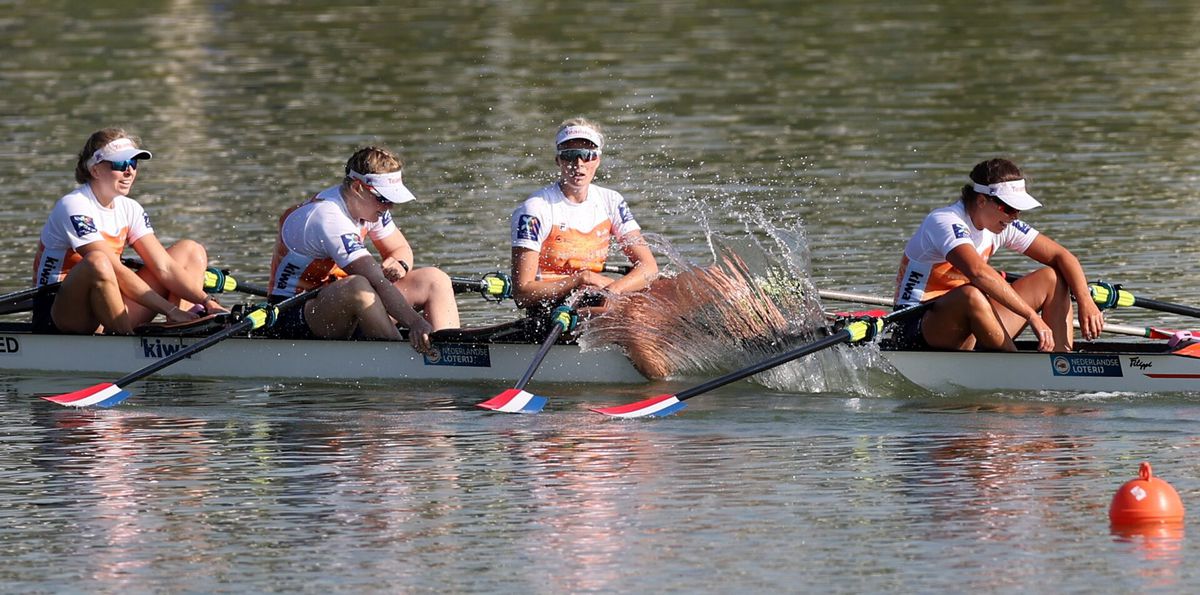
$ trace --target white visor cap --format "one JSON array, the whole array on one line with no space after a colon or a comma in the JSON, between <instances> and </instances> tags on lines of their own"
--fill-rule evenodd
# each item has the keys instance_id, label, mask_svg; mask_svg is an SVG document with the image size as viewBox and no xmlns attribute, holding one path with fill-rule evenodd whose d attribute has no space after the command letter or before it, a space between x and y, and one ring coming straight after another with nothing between
<instances>
[{"instance_id":1,"label":"white visor cap","mask_svg":"<svg viewBox=\"0 0 1200 595\"><path fill-rule=\"evenodd\" d=\"M114 140L94 152L87 162L87 167L90 167L102 161L109 161L118 162L133 159L148 159L152 158L152 154L148 151L138 148L131 139L122 137Z\"/></svg>"},{"instance_id":2,"label":"white visor cap","mask_svg":"<svg viewBox=\"0 0 1200 595\"><path fill-rule=\"evenodd\" d=\"M589 141L595 145L597 149L603 149L604 142L603 137L600 133L591 127L575 125L566 127L560 130L556 136L555 145L555 150L563 143L569 140L576 139L581 139Z\"/></svg>"},{"instance_id":3,"label":"white visor cap","mask_svg":"<svg viewBox=\"0 0 1200 595\"><path fill-rule=\"evenodd\" d=\"M406 188L402 181L402 171L383 173L363 174L350 169L348 176L354 179L361 181L372 188L385 198L393 203L403 203L415 200L415 196Z\"/></svg>"},{"instance_id":4,"label":"white visor cap","mask_svg":"<svg viewBox=\"0 0 1200 595\"><path fill-rule=\"evenodd\" d=\"M1028 211L1043 206L1040 202L1026 192L1024 179L1011 181L985 185L977 183L972 180L973 188L976 192L996 197L1013 208L1022 211Z\"/></svg>"}]
</instances>

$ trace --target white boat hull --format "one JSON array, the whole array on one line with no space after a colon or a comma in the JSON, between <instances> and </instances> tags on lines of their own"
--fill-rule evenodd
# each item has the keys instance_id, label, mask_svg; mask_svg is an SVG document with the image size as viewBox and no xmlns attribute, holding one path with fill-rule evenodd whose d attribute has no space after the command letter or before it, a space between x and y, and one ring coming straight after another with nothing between
<instances>
[{"instance_id":1,"label":"white boat hull","mask_svg":"<svg viewBox=\"0 0 1200 595\"><path fill-rule=\"evenodd\" d=\"M221 342L155 374L159 376L232 378L279 378L335 381L388 380L494 381L512 384L519 380L530 364L540 345L517 343L439 343L433 356L418 355L407 343L371 341L294 341L234 337ZM144 367L199 340L199 338L38 335L21 332L0 332L0 372L30 371L51 372L69 375L121 376ZM617 348L583 351L576 344L555 345L536 372L536 381L570 383L642 383L647 381Z\"/></svg>"},{"instance_id":2,"label":"white boat hull","mask_svg":"<svg viewBox=\"0 0 1200 595\"><path fill-rule=\"evenodd\" d=\"M1001 390L1147 393L1200 392L1200 359L1170 353L1163 344L1145 343L1097 345L1096 350L1071 353L1040 353L1032 350L1013 353L946 351L908 351L883 349L883 355L898 372L914 383L934 392L991 391Z\"/></svg>"}]
</instances>

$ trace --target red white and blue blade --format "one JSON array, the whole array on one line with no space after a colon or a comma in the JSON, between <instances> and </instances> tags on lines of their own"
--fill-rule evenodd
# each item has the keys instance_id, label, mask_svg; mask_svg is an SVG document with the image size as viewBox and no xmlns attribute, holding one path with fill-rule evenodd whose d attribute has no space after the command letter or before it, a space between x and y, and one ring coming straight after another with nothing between
<instances>
[{"instance_id":1,"label":"red white and blue blade","mask_svg":"<svg viewBox=\"0 0 1200 595\"><path fill-rule=\"evenodd\" d=\"M649 399L629 404L604 408L593 408L591 411L615 417L627 418L650 417L664 417L674 414L686 407L686 403L678 399L675 395L664 394Z\"/></svg>"},{"instance_id":2,"label":"red white and blue blade","mask_svg":"<svg viewBox=\"0 0 1200 595\"><path fill-rule=\"evenodd\" d=\"M103 383L78 391L52 396L42 397L43 399L66 406L75 407L86 407L90 406L103 407L112 407L119 404L131 396L131 394L115 384L111 383Z\"/></svg>"},{"instance_id":3,"label":"red white and blue blade","mask_svg":"<svg viewBox=\"0 0 1200 595\"><path fill-rule=\"evenodd\" d=\"M511 388L488 400L477 404L477 407L500 412L513 413L536 413L542 410L547 402L547 398L535 395L521 389Z\"/></svg>"}]
</instances>

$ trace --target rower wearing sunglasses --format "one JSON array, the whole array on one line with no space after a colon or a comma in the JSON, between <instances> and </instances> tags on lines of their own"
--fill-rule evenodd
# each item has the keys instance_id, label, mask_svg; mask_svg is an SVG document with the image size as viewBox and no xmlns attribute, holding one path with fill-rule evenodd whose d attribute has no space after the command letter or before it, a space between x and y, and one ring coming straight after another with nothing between
<instances>
[{"instance_id":1,"label":"rower wearing sunglasses","mask_svg":"<svg viewBox=\"0 0 1200 595\"><path fill-rule=\"evenodd\" d=\"M605 139L599 125L582 118L563 121L556 134L554 149L559 175L556 181L535 192L511 215L511 229L513 296L519 307L547 310L577 291L617 293L636 291L645 288L658 272L657 265L623 196L618 192L592 183L602 160ZM614 280L601 274L613 240L632 263L632 271ZM580 312L591 314L604 309L596 299Z\"/></svg>"},{"instance_id":2,"label":"rower wearing sunglasses","mask_svg":"<svg viewBox=\"0 0 1200 595\"><path fill-rule=\"evenodd\" d=\"M57 290L43 292L34 298L33 325L36 332L82 334L101 332L131 334L137 326L147 323L159 313L170 323L197 319L195 304L209 311L225 309L204 293L204 276L208 265L206 249L199 243L184 239L165 249L156 236L149 217L140 204L128 196L137 177L139 162L150 159L151 153L139 147L138 141L118 128L106 128L92 133L78 156L74 179L81 185L58 200L43 227L34 264L34 284L38 287L57 284ZM130 245L146 265L135 271L122 263L121 256L126 247Z\"/></svg>"},{"instance_id":3,"label":"rower wearing sunglasses","mask_svg":"<svg viewBox=\"0 0 1200 595\"><path fill-rule=\"evenodd\" d=\"M355 152L347 162L342 183L325 189L306 202L289 209L280 217L279 232L271 266L270 300L277 302L319 286L321 291L298 308L286 309L268 332L272 337L294 339L320 338L331 339L361 338L401 340L396 322L409 329L409 338L415 351L429 353L431 332L461 325L450 277L435 267L416 268L412 247L392 219L392 207L416 199L402 181L402 160L382 147L365 147ZM369 238L383 260L377 260L364 244Z\"/></svg>"},{"instance_id":4,"label":"rower wearing sunglasses","mask_svg":"<svg viewBox=\"0 0 1200 595\"><path fill-rule=\"evenodd\" d=\"M1011 161L996 158L976 164L957 202L930 212L906 246L897 279L895 306L899 308L937 299L922 317L911 317L894 331L894 338L905 348L1016 350L1012 339L1029 325L1041 351L1069 351L1073 348L1072 295L1079 309L1078 318L1084 340L1096 339L1103 328L1103 316L1090 296L1087 280L1079 261L1071 252L1018 218L1021 213L1042 206L1027 190L1021 170ZM1007 247L1046 266L1009 284L987 262L997 248Z\"/></svg>"}]
</instances>

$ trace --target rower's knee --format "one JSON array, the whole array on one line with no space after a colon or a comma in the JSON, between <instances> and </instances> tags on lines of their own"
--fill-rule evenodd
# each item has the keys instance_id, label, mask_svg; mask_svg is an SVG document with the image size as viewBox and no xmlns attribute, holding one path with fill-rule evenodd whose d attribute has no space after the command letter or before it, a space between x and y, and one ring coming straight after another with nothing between
<instances>
[{"instance_id":1,"label":"rower's knee","mask_svg":"<svg viewBox=\"0 0 1200 595\"><path fill-rule=\"evenodd\" d=\"M204 246L198 242L188 239L183 239L172 245L168 251L177 261L183 263L188 269L202 269L207 267L208 261L207 252Z\"/></svg>"}]
</instances>

